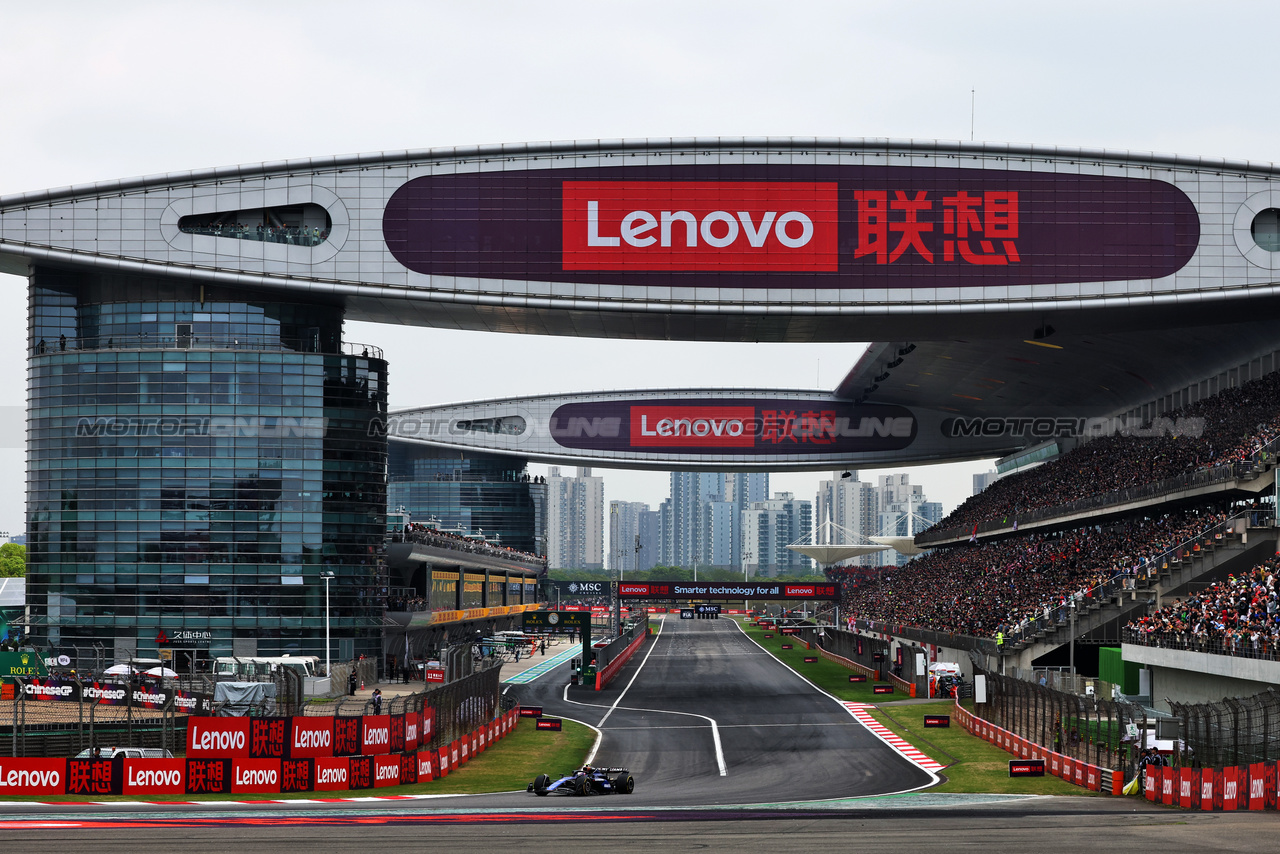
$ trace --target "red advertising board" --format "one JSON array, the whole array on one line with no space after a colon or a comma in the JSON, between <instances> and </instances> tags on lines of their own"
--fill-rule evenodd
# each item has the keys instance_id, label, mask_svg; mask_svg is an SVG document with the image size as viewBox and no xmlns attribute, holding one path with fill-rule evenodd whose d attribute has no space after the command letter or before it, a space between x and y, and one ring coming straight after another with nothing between
<instances>
[{"instance_id":1,"label":"red advertising board","mask_svg":"<svg viewBox=\"0 0 1280 854\"><path fill-rule=\"evenodd\" d=\"M400 755L377 756L373 758L374 782L374 787L394 786L400 784Z\"/></svg>"},{"instance_id":2,"label":"red advertising board","mask_svg":"<svg viewBox=\"0 0 1280 854\"><path fill-rule=\"evenodd\" d=\"M1174 794L1175 790L1174 781L1174 769L1169 766L1162 766L1157 769L1153 767L1149 767L1148 773L1157 772L1159 777L1160 795L1160 802L1166 805L1170 805L1174 804Z\"/></svg>"},{"instance_id":3,"label":"red advertising board","mask_svg":"<svg viewBox=\"0 0 1280 854\"><path fill-rule=\"evenodd\" d=\"M201 758L248 757L250 741L249 733L250 719L246 717L193 717L188 719L187 736L187 758Z\"/></svg>"},{"instance_id":4,"label":"red advertising board","mask_svg":"<svg viewBox=\"0 0 1280 854\"><path fill-rule=\"evenodd\" d=\"M0 794L48 795L65 794L66 759L1 758L0 763Z\"/></svg>"},{"instance_id":5,"label":"red advertising board","mask_svg":"<svg viewBox=\"0 0 1280 854\"><path fill-rule=\"evenodd\" d=\"M1186 767L1178 769L1178 788L1177 795L1179 806L1188 809L1197 809L1200 805L1200 775L1197 770Z\"/></svg>"},{"instance_id":6,"label":"red advertising board","mask_svg":"<svg viewBox=\"0 0 1280 854\"><path fill-rule=\"evenodd\" d=\"M232 773L231 792L236 793L280 793L280 759L257 759L237 758L232 761Z\"/></svg>"},{"instance_id":7,"label":"red advertising board","mask_svg":"<svg viewBox=\"0 0 1280 854\"><path fill-rule=\"evenodd\" d=\"M186 763L186 794L221 794L230 792L232 776L231 759L223 758L187 758Z\"/></svg>"},{"instance_id":8,"label":"red advertising board","mask_svg":"<svg viewBox=\"0 0 1280 854\"><path fill-rule=\"evenodd\" d=\"M65 794L86 796L120 794L120 782L116 773L116 764L107 759L80 759L72 758L66 760Z\"/></svg>"},{"instance_id":9,"label":"red advertising board","mask_svg":"<svg viewBox=\"0 0 1280 854\"><path fill-rule=\"evenodd\" d=\"M297 758L281 760L281 793L307 792L312 790L313 768L314 759L308 758Z\"/></svg>"},{"instance_id":10,"label":"red advertising board","mask_svg":"<svg viewBox=\"0 0 1280 854\"><path fill-rule=\"evenodd\" d=\"M1199 785L1200 793L1199 797L1200 809L1203 811L1209 811L1214 808L1215 798L1215 773L1213 769L1202 769L1200 773L1200 781Z\"/></svg>"},{"instance_id":11,"label":"red advertising board","mask_svg":"<svg viewBox=\"0 0 1280 854\"><path fill-rule=\"evenodd\" d=\"M182 759L142 759L126 758L123 762L123 776L121 794L129 795L186 794L186 761Z\"/></svg>"},{"instance_id":12,"label":"red advertising board","mask_svg":"<svg viewBox=\"0 0 1280 854\"><path fill-rule=\"evenodd\" d=\"M390 753L391 748L390 723L391 715L366 715L361 718L361 754L366 756Z\"/></svg>"},{"instance_id":13,"label":"red advertising board","mask_svg":"<svg viewBox=\"0 0 1280 854\"><path fill-rule=\"evenodd\" d=\"M322 757L314 759L314 780L313 787L315 791L344 791L348 789L349 769L349 759L344 757Z\"/></svg>"},{"instance_id":14,"label":"red advertising board","mask_svg":"<svg viewBox=\"0 0 1280 854\"><path fill-rule=\"evenodd\" d=\"M363 789L372 788L374 784L374 756L357 756L348 758L348 789Z\"/></svg>"},{"instance_id":15,"label":"red advertising board","mask_svg":"<svg viewBox=\"0 0 1280 854\"><path fill-rule=\"evenodd\" d=\"M1248 810L1261 810L1265 808L1266 794L1266 763L1261 762L1248 765Z\"/></svg>"},{"instance_id":16,"label":"red advertising board","mask_svg":"<svg viewBox=\"0 0 1280 854\"><path fill-rule=\"evenodd\" d=\"M420 715L416 712L409 712L404 714L404 745L403 750L406 752L413 752L417 750L419 742Z\"/></svg>"},{"instance_id":17,"label":"red advertising board","mask_svg":"<svg viewBox=\"0 0 1280 854\"><path fill-rule=\"evenodd\" d=\"M1235 767L1228 767L1221 770L1222 809L1229 811L1238 810L1240 795L1239 787L1240 781L1239 769Z\"/></svg>"},{"instance_id":18,"label":"red advertising board","mask_svg":"<svg viewBox=\"0 0 1280 854\"><path fill-rule=\"evenodd\" d=\"M431 668L429 667L424 670L424 682L429 684L432 683L443 684L445 680L445 670L441 668Z\"/></svg>"},{"instance_id":19,"label":"red advertising board","mask_svg":"<svg viewBox=\"0 0 1280 854\"><path fill-rule=\"evenodd\" d=\"M435 734L435 726L436 714L434 708L428 707L424 707L420 720L419 745L425 745L431 743Z\"/></svg>"},{"instance_id":20,"label":"red advertising board","mask_svg":"<svg viewBox=\"0 0 1280 854\"><path fill-rule=\"evenodd\" d=\"M442 777L447 776L451 768L451 748L447 746L439 748L438 755L437 776Z\"/></svg>"},{"instance_id":21,"label":"red advertising board","mask_svg":"<svg viewBox=\"0 0 1280 854\"><path fill-rule=\"evenodd\" d=\"M293 758L310 757L328 757L333 755L333 735L334 717L308 717L296 716L291 719L291 733L288 748L288 755Z\"/></svg>"},{"instance_id":22,"label":"red advertising board","mask_svg":"<svg viewBox=\"0 0 1280 854\"><path fill-rule=\"evenodd\" d=\"M436 778L436 769L438 765L438 755L436 751L432 750L421 750L416 754L417 758L417 776L418 782L430 782Z\"/></svg>"}]
</instances>

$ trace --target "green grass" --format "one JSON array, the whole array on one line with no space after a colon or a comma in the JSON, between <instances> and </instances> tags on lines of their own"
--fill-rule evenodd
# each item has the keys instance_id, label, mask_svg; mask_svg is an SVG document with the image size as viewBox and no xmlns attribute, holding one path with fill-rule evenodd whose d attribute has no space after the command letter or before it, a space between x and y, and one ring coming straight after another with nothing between
<instances>
[{"instance_id":1,"label":"green grass","mask_svg":"<svg viewBox=\"0 0 1280 854\"><path fill-rule=\"evenodd\" d=\"M540 773L556 775L581 766L595 739L596 733L586 726L565 720L561 732L537 731L533 719L521 718L515 731L445 777L428 783L363 790L285 794L159 795L133 796L39 796L7 797L3 801L75 802L92 801L219 801L336 798L385 795L428 794L466 794L522 790Z\"/></svg>"},{"instance_id":2,"label":"green grass","mask_svg":"<svg viewBox=\"0 0 1280 854\"><path fill-rule=\"evenodd\" d=\"M817 651L805 650L802 642L775 630L771 639L764 639L766 632L743 622L745 632L777 658L827 692L843 700L876 704L872 716L934 760L947 766L941 773L947 781L932 790L939 792L1091 796L1099 794L1048 775L1042 778L1009 778L1008 763L1014 756L963 729L954 718L952 727L924 729L924 715L951 714L955 709L951 701L924 702L896 705L895 701L907 699L905 694L877 695L872 692L874 678L865 683L848 683L848 676L852 671L840 664L820 658L817 663L804 663L804 657L818 655ZM793 650L781 650L782 643L793 643Z\"/></svg>"}]
</instances>

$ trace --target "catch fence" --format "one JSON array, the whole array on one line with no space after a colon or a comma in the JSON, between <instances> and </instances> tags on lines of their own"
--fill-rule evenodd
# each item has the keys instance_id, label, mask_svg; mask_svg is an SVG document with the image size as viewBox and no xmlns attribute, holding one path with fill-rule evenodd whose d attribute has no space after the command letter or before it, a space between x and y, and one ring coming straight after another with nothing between
<instances>
[{"instance_id":1,"label":"catch fence","mask_svg":"<svg viewBox=\"0 0 1280 854\"><path fill-rule=\"evenodd\" d=\"M1213 768L1244 765L1280 759L1280 695L1271 687L1264 692L1245 698L1225 698L1219 702L1200 704L1169 703L1174 716L1178 718L1181 742L1177 764L1192 767Z\"/></svg>"}]
</instances>

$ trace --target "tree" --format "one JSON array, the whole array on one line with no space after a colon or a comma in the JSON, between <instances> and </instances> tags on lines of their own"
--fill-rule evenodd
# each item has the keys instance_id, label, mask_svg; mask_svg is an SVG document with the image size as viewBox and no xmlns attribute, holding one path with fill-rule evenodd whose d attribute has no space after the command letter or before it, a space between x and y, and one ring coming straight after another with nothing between
<instances>
[{"instance_id":1,"label":"tree","mask_svg":"<svg viewBox=\"0 0 1280 854\"><path fill-rule=\"evenodd\" d=\"M0 577L26 577L26 549L24 545L9 543L0 546Z\"/></svg>"}]
</instances>

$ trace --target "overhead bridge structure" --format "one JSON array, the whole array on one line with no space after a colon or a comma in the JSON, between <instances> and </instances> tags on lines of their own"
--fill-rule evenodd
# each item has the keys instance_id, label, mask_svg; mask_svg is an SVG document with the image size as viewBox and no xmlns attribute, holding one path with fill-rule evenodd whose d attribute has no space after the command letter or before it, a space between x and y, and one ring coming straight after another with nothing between
<instances>
[{"instance_id":1,"label":"overhead bridge structure","mask_svg":"<svg viewBox=\"0 0 1280 854\"><path fill-rule=\"evenodd\" d=\"M384 152L205 169L0 196L0 270L29 279L29 603L50 647L114 646L118 656L142 654L164 630L186 628L212 638L211 654L309 652L320 627L318 571L335 566L335 616L360 653L376 654L371 555L383 538L387 440L585 465L716 470L820 469L988 457L1132 426L1275 369L1280 340L1280 170L1271 164L1122 151L920 141L786 137L602 140ZM723 342L871 342L835 389L720 389L713 365L690 370L690 389L644 389L642 371L628 378L641 389L497 400L387 412L388 364L376 344L343 340L346 319L527 334Z\"/></svg>"}]
</instances>

